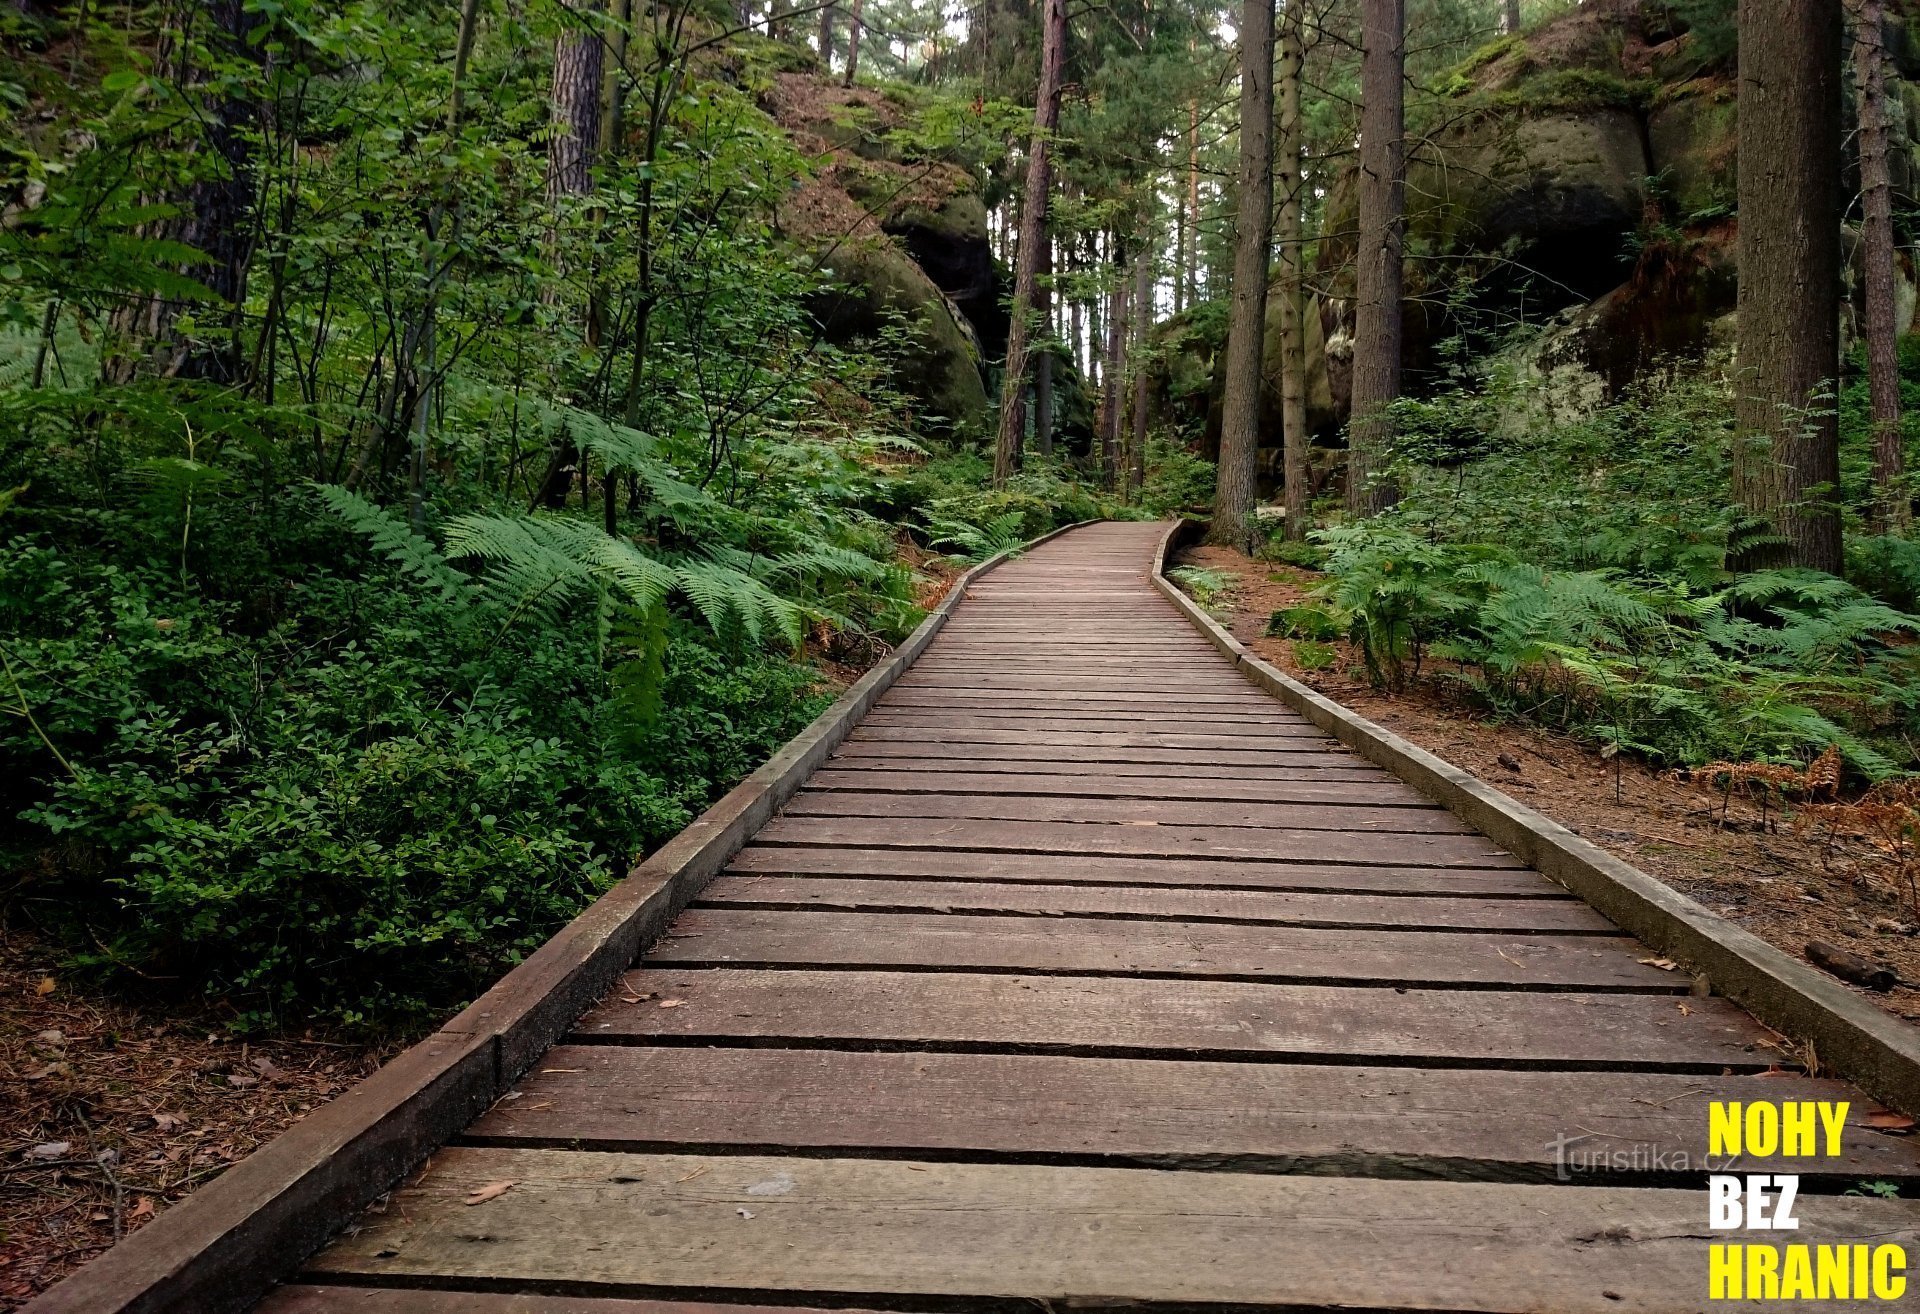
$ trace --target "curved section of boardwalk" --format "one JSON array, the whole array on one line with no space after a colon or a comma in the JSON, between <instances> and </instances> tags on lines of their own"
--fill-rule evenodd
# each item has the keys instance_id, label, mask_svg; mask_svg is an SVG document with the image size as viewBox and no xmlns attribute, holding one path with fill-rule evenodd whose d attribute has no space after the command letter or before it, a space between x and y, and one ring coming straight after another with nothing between
<instances>
[{"instance_id":1,"label":"curved section of boardwalk","mask_svg":"<svg viewBox=\"0 0 1920 1314\"><path fill-rule=\"evenodd\" d=\"M1149 586L1158 526L1108 523L1051 541L979 582L931 649L598 1009L423 1174L266 1303L272 1314L666 1314L760 1305L943 1310L1130 1303L1392 1310L1698 1310L1706 1305L1705 1129L1708 1099L1851 1098L1844 1087L1799 1076L1769 1034L1723 1000L1701 999L1598 916L1387 773L1370 766L1243 681ZM1861 1179L1920 1181L1909 1145L1850 1129L1845 1158L1776 1165L1808 1173L1797 1241L1912 1238L1915 1206L1839 1195Z\"/></svg>"}]
</instances>

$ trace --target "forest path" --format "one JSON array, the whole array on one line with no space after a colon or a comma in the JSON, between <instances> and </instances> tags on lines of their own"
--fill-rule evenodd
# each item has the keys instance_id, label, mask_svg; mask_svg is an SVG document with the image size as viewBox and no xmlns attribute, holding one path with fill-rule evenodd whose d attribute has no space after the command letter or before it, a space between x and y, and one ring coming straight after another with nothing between
<instances>
[{"instance_id":1,"label":"forest path","mask_svg":"<svg viewBox=\"0 0 1920 1314\"><path fill-rule=\"evenodd\" d=\"M1702 1165L1709 1099L1865 1098L1836 1083L1779 1073L1774 1037L1725 1000L1700 998L1586 906L1246 682L1150 585L1159 525L1110 523L1055 538L977 582L928 651L606 1000L414 1182L265 1303L272 1314L681 1314L764 1305L952 1311L1133 1303L1499 1311L1695 1310L1705 1305L1709 1240ZM1864 1178L1920 1180L1910 1145L1850 1131L1843 1158L1777 1165L1808 1172L1794 1242L1910 1234L1915 1205L1838 1195Z\"/></svg>"}]
</instances>

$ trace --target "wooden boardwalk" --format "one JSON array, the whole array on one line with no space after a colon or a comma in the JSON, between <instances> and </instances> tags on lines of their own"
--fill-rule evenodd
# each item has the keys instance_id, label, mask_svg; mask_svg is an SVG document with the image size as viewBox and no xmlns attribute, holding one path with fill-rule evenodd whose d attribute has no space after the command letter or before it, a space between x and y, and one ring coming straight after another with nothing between
<instances>
[{"instance_id":1,"label":"wooden boardwalk","mask_svg":"<svg viewBox=\"0 0 1920 1314\"><path fill-rule=\"evenodd\" d=\"M676 1314L767 1305L940 1311L1128 1303L1382 1310L1696 1310L1706 1307L1706 1198L1701 1175L1708 1099L1866 1098L1796 1074L1770 1034L1724 1000L1700 998L1595 913L1387 773L1364 762L1245 681L1149 585L1157 525L1101 524L1052 541L981 580L927 653L602 1004L427 1169L264 1304L270 1314ZM1845 1158L1779 1166L1808 1173L1797 1241L1913 1238L1914 1206L1840 1195L1863 1178L1920 1182L1911 1143L1850 1129Z\"/></svg>"}]
</instances>

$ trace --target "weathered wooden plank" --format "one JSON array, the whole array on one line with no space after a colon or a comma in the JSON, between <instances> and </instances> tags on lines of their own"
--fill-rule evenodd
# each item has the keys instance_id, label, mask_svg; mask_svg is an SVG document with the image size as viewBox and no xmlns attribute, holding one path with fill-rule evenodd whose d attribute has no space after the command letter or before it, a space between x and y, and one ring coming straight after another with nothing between
<instances>
[{"instance_id":1,"label":"weathered wooden plank","mask_svg":"<svg viewBox=\"0 0 1920 1314\"><path fill-rule=\"evenodd\" d=\"M698 905L737 907L940 912L960 910L1036 916L1100 916L1206 922L1217 921L1309 927L1396 928L1618 935L1618 930L1586 905L1568 899L1482 899L1114 885L1058 885L973 881L868 880L798 875L725 875L699 895Z\"/></svg>"},{"instance_id":2,"label":"weathered wooden plank","mask_svg":"<svg viewBox=\"0 0 1920 1314\"><path fill-rule=\"evenodd\" d=\"M1034 709L979 710L889 709L876 708L864 723L877 727L895 726L912 728L926 738L937 738L947 730L973 728L1009 728L1025 732L1069 732L1132 735L1157 729L1192 735L1214 734L1235 738L1293 737L1318 740L1318 732L1303 724L1275 717L1231 717L1220 714L1156 714L1150 718L1124 711L1072 713Z\"/></svg>"},{"instance_id":3,"label":"weathered wooden plank","mask_svg":"<svg viewBox=\"0 0 1920 1314\"><path fill-rule=\"evenodd\" d=\"M1035 792L1049 792L1040 782L1049 781L1068 792L1084 792L1090 780L1107 782L1115 793L1151 790L1161 797L1183 797L1192 792L1219 788L1228 791L1214 796L1226 798L1251 796L1233 790L1264 791L1283 784L1348 781L1358 784L1400 784L1390 773L1354 760L1309 758L1282 766L1224 767L1205 762L1089 764L1085 762L867 754L863 752L841 752L813 779L816 784L830 771L832 779L879 781L895 773L910 781L926 775L940 775L958 784L977 777L981 783L998 778L1018 777L1023 788ZM928 745L923 751L929 754L941 752L939 745Z\"/></svg>"},{"instance_id":4,"label":"weathered wooden plank","mask_svg":"<svg viewBox=\"0 0 1920 1314\"><path fill-rule=\"evenodd\" d=\"M1369 777L1355 771L1359 779L1341 780L1310 772L1273 773L1251 778L1155 778L1088 772L1072 776L1044 773L1018 774L953 770L950 763L943 769L916 771L882 771L847 769L836 763L813 773L807 787L814 792L850 792L862 794L1045 796L1143 800L1242 801L1261 803L1432 806L1419 792L1387 775Z\"/></svg>"},{"instance_id":5,"label":"weathered wooden plank","mask_svg":"<svg viewBox=\"0 0 1920 1314\"><path fill-rule=\"evenodd\" d=\"M873 738L888 737L920 743L952 741L1081 745L1085 746L1124 745L1176 746L1193 749L1232 748L1293 743L1318 747L1325 742L1310 730L1279 724L1235 724L1216 720L1123 718L1115 720L1042 718L953 716L917 717L898 713L870 716L862 724L861 734Z\"/></svg>"},{"instance_id":6,"label":"weathered wooden plank","mask_svg":"<svg viewBox=\"0 0 1920 1314\"><path fill-rule=\"evenodd\" d=\"M956 819L929 824L926 819L782 815L767 824L755 838L761 844L797 844L914 849L928 848L1115 856L1236 858L1373 865L1483 868L1503 854L1494 845L1475 835L1435 833L1355 833L1340 830L1270 829L1165 825L1154 826Z\"/></svg>"},{"instance_id":7,"label":"weathered wooden plank","mask_svg":"<svg viewBox=\"0 0 1920 1314\"><path fill-rule=\"evenodd\" d=\"M1770 1077L1436 1070L1329 1065L1163 1062L1021 1054L888 1053L833 1050L562 1045L520 1084L518 1099L498 1104L469 1130L468 1139L497 1144L541 1142L591 1149L651 1149L680 1145L1111 1157L1175 1166L1488 1180L1533 1180L1600 1176L1675 1179L1707 1171L1708 1101L1852 1100L1851 1123L1839 1158L1747 1157L1741 1171L1802 1173L1842 1181L1920 1179L1920 1152L1908 1142L1868 1131L1865 1106L1842 1084L1782 1073Z\"/></svg>"},{"instance_id":8,"label":"weathered wooden plank","mask_svg":"<svg viewBox=\"0 0 1920 1314\"><path fill-rule=\"evenodd\" d=\"M301 1284L281 1287L259 1307L259 1314L867 1314L852 1310L810 1310L803 1306L782 1305L776 1306L660 1300L407 1288Z\"/></svg>"},{"instance_id":9,"label":"weathered wooden plank","mask_svg":"<svg viewBox=\"0 0 1920 1314\"><path fill-rule=\"evenodd\" d=\"M1021 1298L1083 1306L1152 1301L1447 1311L1695 1311L1707 1282L1699 1191L1380 1181L1324 1177L765 1156L695 1156L464 1147L442 1151L424 1182L396 1193L393 1207L316 1259L315 1271L397 1278L467 1277L635 1288ZM1904 1231L1920 1217L1913 1202L1802 1196L1800 1241L1826 1241ZM475 1210L462 1202L484 1184L516 1184Z\"/></svg>"},{"instance_id":10,"label":"weathered wooden plank","mask_svg":"<svg viewBox=\"0 0 1920 1314\"><path fill-rule=\"evenodd\" d=\"M1080 917L1057 918L823 911L805 913L715 907L685 911L647 957L648 963L793 968L848 966L876 969L999 971L1075 975L1136 975L1357 985L1685 992L1686 979L1637 961L1628 941L1615 937L1509 934L1431 930L1328 929L1206 922L1159 922Z\"/></svg>"},{"instance_id":11,"label":"weathered wooden plank","mask_svg":"<svg viewBox=\"0 0 1920 1314\"><path fill-rule=\"evenodd\" d=\"M1246 710L1304 725L1308 722L1275 707L1272 701L1252 692L1181 689L1147 690L968 688L951 686L923 687L892 691L878 704L882 707L987 708L1095 709L1163 713L1176 708L1196 708L1209 713Z\"/></svg>"},{"instance_id":12,"label":"weathered wooden plank","mask_svg":"<svg viewBox=\"0 0 1920 1314\"><path fill-rule=\"evenodd\" d=\"M839 749L837 755L852 758L936 756L955 759L986 759L1048 763L1089 774L1101 775L1105 763L1118 762L1229 773L1262 767L1291 769L1325 765L1376 770L1356 755L1335 746L1305 739L1276 741L1245 748L1215 747L1200 749L1147 743L1102 745L1047 742L1047 737L1035 736L1032 742L977 742L968 737L944 736L935 741L885 730L870 732L857 731Z\"/></svg>"},{"instance_id":13,"label":"weathered wooden plank","mask_svg":"<svg viewBox=\"0 0 1920 1314\"><path fill-rule=\"evenodd\" d=\"M1773 1038L1739 1010L1718 999L1682 1000L1660 995L1434 990L1118 977L1091 978L928 972L684 969L663 966L629 972L624 989L581 1020L574 1035L597 1040L644 1037L685 1043L724 1040L875 1044L922 1048L1023 1047L1039 1052L1212 1057L1241 1060L1361 1060L1422 1067L1489 1066L1562 1070L1761 1071L1784 1059Z\"/></svg>"},{"instance_id":14,"label":"weathered wooden plank","mask_svg":"<svg viewBox=\"0 0 1920 1314\"><path fill-rule=\"evenodd\" d=\"M1263 828L1378 833L1471 834L1469 828L1444 809L1417 799L1413 803L1383 804L1308 801L1288 803L1196 799L1096 798L1057 795L905 793L830 790L802 792L786 805L785 815L860 818L966 819L1072 823L1142 827L1168 825L1228 828Z\"/></svg>"},{"instance_id":15,"label":"weathered wooden plank","mask_svg":"<svg viewBox=\"0 0 1920 1314\"><path fill-rule=\"evenodd\" d=\"M928 878L1057 884L1129 885L1351 893L1383 893L1409 897L1464 895L1487 897L1571 900L1571 894L1511 859L1490 861L1482 868L1447 869L1325 865L1198 858L1182 859L982 852L930 849L908 851L835 846L805 847L749 845L736 854L728 870L735 873L813 874L897 879Z\"/></svg>"}]
</instances>

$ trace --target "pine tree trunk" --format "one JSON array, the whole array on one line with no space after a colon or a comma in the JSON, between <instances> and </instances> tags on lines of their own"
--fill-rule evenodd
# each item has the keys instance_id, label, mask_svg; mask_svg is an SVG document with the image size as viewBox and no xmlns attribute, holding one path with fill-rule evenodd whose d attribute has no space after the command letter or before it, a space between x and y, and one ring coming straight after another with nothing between
<instances>
[{"instance_id":1,"label":"pine tree trunk","mask_svg":"<svg viewBox=\"0 0 1920 1314\"><path fill-rule=\"evenodd\" d=\"M1511 34L1520 32L1522 24L1520 0L1502 0L1501 17L1501 28L1504 33Z\"/></svg>"},{"instance_id":2,"label":"pine tree trunk","mask_svg":"<svg viewBox=\"0 0 1920 1314\"><path fill-rule=\"evenodd\" d=\"M1835 493L1839 482L1837 420L1828 394L1838 377L1841 197L1840 193L1842 12L1840 0L1739 0L1738 162L1739 269L1733 490L1738 503L1770 525L1782 541L1743 552L1739 566L1792 565L1839 573L1842 567L1841 524Z\"/></svg>"},{"instance_id":3,"label":"pine tree trunk","mask_svg":"<svg viewBox=\"0 0 1920 1314\"><path fill-rule=\"evenodd\" d=\"M864 0L852 0L849 16L847 54L842 86L851 88L855 82L863 33Z\"/></svg>"},{"instance_id":4,"label":"pine tree trunk","mask_svg":"<svg viewBox=\"0 0 1920 1314\"><path fill-rule=\"evenodd\" d=\"M1280 270L1281 374L1285 535L1290 540L1300 541L1306 533L1309 483L1306 396L1305 310L1303 280L1302 179L1303 124L1301 100L1304 42L1302 0L1286 0L1279 36L1280 56L1278 79L1280 137L1278 190L1279 212L1277 237L1281 252Z\"/></svg>"},{"instance_id":5,"label":"pine tree trunk","mask_svg":"<svg viewBox=\"0 0 1920 1314\"><path fill-rule=\"evenodd\" d=\"M1189 245L1181 260L1182 276L1186 285L1186 305L1196 304L1198 299L1199 248L1201 224L1199 140L1199 107L1197 99L1190 99L1189 105L1188 164L1186 190L1186 209L1190 217L1187 240Z\"/></svg>"},{"instance_id":6,"label":"pine tree trunk","mask_svg":"<svg viewBox=\"0 0 1920 1314\"><path fill-rule=\"evenodd\" d=\"M1905 533L1911 526L1911 499L1904 486L1904 458L1901 424L1895 256L1885 65L1885 0L1859 0L1854 51L1859 118L1859 153L1862 191L1862 280L1866 311L1865 335L1873 444L1873 527L1879 532Z\"/></svg>"},{"instance_id":7,"label":"pine tree trunk","mask_svg":"<svg viewBox=\"0 0 1920 1314\"><path fill-rule=\"evenodd\" d=\"M1122 474L1121 460L1122 418L1124 407L1124 381L1128 291L1127 281L1121 268L1125 256L1116 247L1114 251L1115 274L1114 285L1108 295L1107 332L1107 356L1103 372L1103 390L1104 412L1102 417L1104 468L1106 487L1118 491Z\"/></svg>"},{"instance_id":8,"label":"pine tree trunk","mask_svg":"<svg viewBox=\"0 0 1920 1314\"><path fill-rule=\"evenodd\" d=\"M1049 459L1053 454L1054 403L1053 376L1057 345L1052 320L1054 300L1050 286L1055 258L1053 237L1050 229L1043 235L1038 252L1040 265L1036 293L1039 331L1048 341L1035 360L1034 409L1034 428L1035 440L1041 455Z\"/></svg>"},{"instance_id":9,"label":"pine tree trunk","mask_svg":"<svg viewBox=\"0 0 1920 1314\"><path fill-rule=\"evenodd\" d=\"M1240 28L1240 158L1233 280L1227 343L1217 488L1209 542L1246 549L1251 543L1251 519L1256 496L1260 414L1263 389L1264 334L1273 200L1271 136L1273 123L1274 0L1245 0Z\"/></svg>"},{"instance_id":10,"label":"pine tree trunk","mask_svg":"<svg viewBox=\"0 0 1920 1314\"><path fill-rule=\"evenodd\" d=\"M1401 381L1404 208L1404 0L1363 0L1363 63L1355 331L1352 377L1347 503L1350 516L1365 517L1391 507L1398 499L1397 489L1377 474L1392 445L1391 403L1400 395Z\"/></svg>"},{"instance_id":11,"label":"pine tree trunk","mask_svg":"<svg viewBox=\"0 0 1920 1314\"><path fill-rule=\"evenodd\" d=\"M1147 368L1149 334L1153 325L1154 247L1151 233L1143 233L1140 249L1135 258L1134 285L1132 310L1134 321L1132 361L1133 378L1132 427L1129 498L1136 497L1144 485L1148 428L1149 379Z\"/></svg>"},{"instance_id":12,"label":"pine tree trunk","mask_svg":"<svg viewBox=\"0 0 1920 1314\"><path fill-rule=\"evenodd\" d=\"M785 41L789 34L789 19L793 7L792 0L771 0L767 28L768 38L778 41Z\"/></svg>"},{"instance_id":13,"label":"pine tree trunk","mask_svg":"<svg viewBox=\"0 0 1920 1314\"><path fill-rule=\"evenodd\" d=\"M556 244L565 200L590 191L602 113L602 90L605 56L604 45L590 17L590 1L568 5L568 24L557 40L550 90L550 121L554 132L548 147L545 181ZM580 479L583 506L588 493L583 453L564 426L555 441L535 500L540 506L564 506L576 474Z\"/></svg>"},{"instance_id":14,"label":"pine tree trunk","mask_svg":"<svg viewBox=\"0 0 1920 1314\"><path fill-rule=\"evenodd\" d=\"M546 189L549 200L556 204L566 197L587 194L591 185L591 174L598 148L604 54L603 42L590 21L591 5L569 5L569 25L557 40L550 94L550 120L553 128L546 168Z\"/></svg>"},{"instance_id":15,"label":"pine tree trunk","mask_svg":"<svg viewBox=\"0 0 1920 1314\"><path fill-rule=\"evenodd\" d=\"M832 67L832 57L835 34L835 21L836 5L829 3L821 8L819 17L817 47L822 71L830 75Z\"/></svg>"},{"instance_id":16,"label":"pine tree trunk","mask_svg":"<svg viewBox=\"0 0 1920 1314\"><path fill-rule=\"evenodd\" d=\"M1009 339L1003 381L993 474L994 485L1003 484L1017 466L1024 437L1023 402L1027 380L1040 251L1046 240L1050 174L1050 140L1059 123L1066 23L1065 0L1044 0L1042 53L1016 261Z\"/></svg>"}]
</instances>

